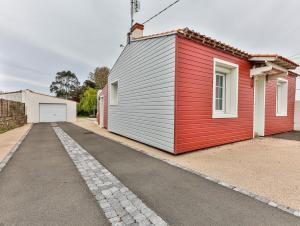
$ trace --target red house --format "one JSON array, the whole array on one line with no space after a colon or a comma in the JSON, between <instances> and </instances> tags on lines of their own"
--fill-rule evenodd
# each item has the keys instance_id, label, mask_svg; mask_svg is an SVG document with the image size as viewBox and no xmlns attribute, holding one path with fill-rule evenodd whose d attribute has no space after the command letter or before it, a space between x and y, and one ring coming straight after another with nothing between
<instances>
[{"instance_id":1,"label":"red house","mask_svg":"<svg viewBox=\"0 0 300 226\"><path fill-rule=\"evenodd\" d=\"M297 64L288 59L278 55L262 54L250 54L216 40L193 31L187 28L143 37L143 25L137 24L132 27L131 43L126 46L110 72L108 86L102 92L104 101L102 105L104 110L103 125L110 131L175 154L177 154L252 138L256 136L264 136L293 130L294 122L295 87L297 74L291 71L297 68Z\"/></svg>"}]
</instances>

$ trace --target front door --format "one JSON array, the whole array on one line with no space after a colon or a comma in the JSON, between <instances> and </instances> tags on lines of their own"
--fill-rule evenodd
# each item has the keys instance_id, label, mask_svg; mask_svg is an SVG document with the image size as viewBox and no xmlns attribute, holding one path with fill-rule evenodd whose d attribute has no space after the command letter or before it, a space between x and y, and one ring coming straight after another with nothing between
<instances>
[{"instance_id":1,"label":"front door","mask_svg":"<svg viewBox=\"0 0 300 226\"><path fill-rule=\"evenodd\" d=\"M103 128L104 126L104 98L102 95L100 98L100 128Z\"/></svg>"},{"instance_id":2,"label":"front door","mask_svg":"<svg viewBox=\"0 0 300 226\"><path fill-rule=\"evenodd\" d=\"M265 76L259 76L255 78L254 85L254 137L260 136L264 136L265 124L265 84L266 80Z\"/></svg>"}]
</instances>

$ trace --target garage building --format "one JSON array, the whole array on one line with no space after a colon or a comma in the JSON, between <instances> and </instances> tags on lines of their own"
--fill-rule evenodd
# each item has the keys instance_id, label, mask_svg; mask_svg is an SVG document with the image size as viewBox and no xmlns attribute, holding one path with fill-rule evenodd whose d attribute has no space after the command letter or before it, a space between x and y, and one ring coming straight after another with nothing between
<instances>
[{"instance_id":1,"label":"garage building","mask_svg":"<svg viewBox=\"0 0 300 226\"><path fill-rule=\"evenodd\" d=\"M26 89L27 90L21 90L19 91L0 94L0 98L25 103L25 107L28 121L28 123L49 122L72 122L76 121L76 102L55 97L47 95L34 92L30 90Z\"/></svg>"}]
</instances>

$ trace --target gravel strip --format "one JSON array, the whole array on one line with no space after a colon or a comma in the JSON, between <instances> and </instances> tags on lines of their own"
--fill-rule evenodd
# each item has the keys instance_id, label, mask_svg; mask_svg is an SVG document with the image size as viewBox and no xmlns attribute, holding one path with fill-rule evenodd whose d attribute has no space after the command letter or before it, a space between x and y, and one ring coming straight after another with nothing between
<instances>
[{"instance_id":1,"label":"gravel strip","mask_svg":"<svg viewBox=\"0 0 300 226\"><path fill-rule=\"evenodd\" d=\"M18 141L7 154L2 160L1 162L0 160L0 172L2 171L5 166L6 166L9 161L13 156L16 151L17 151L19 147L30 131L33 125L31 124L30 128L27 131Z\"/></svg>"},{"instance_id":2,"label":"gravel strip","mask_svg":"<svg viewBox=\"0 0 300 226\"><path fill-rule=\"evenodd\" d=\"M167 225L167 223L153 211L148 207L132 192L125 186L93 157L60 128L55 126L53 128L58 137L84 179L91 192L96 198L105 215L112 224L116 226L121 225Z\"/></svg>"}]
</instances>

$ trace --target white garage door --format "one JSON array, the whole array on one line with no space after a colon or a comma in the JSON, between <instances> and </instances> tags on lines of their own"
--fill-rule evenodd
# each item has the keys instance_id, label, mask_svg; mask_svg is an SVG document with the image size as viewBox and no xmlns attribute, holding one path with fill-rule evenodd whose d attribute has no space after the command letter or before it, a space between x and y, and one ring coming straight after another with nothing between
<instances>
[{"instance_id":1,"label":"white garage door","mask_svg":"<svg viewBox=\"0 0 300 226\"><path fill-rule=\"evenodd\" d=\"M67 111L67 106L64 104L40 104L40 122L61 122L66 121Z\"/></svg>"}]
</instances>

